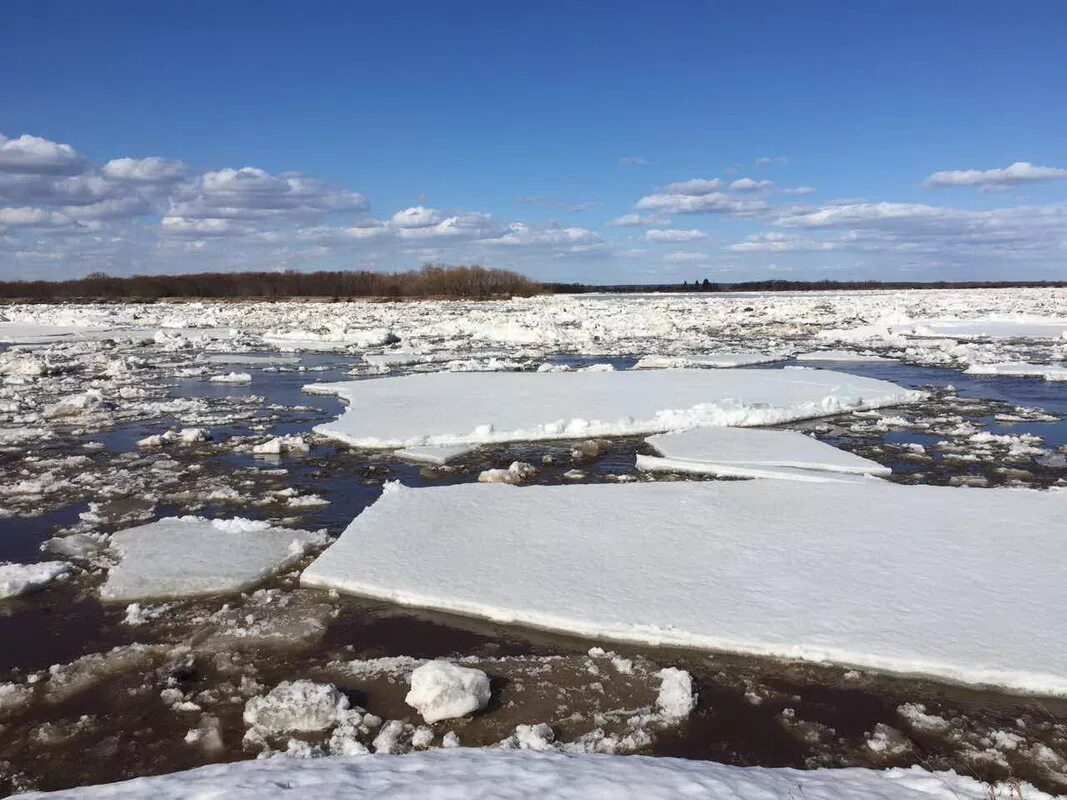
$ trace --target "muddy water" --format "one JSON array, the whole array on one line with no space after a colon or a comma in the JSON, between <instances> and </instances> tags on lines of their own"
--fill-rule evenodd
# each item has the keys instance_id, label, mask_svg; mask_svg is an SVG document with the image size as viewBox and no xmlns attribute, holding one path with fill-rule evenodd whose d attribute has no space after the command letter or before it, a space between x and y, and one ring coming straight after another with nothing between
<instances>
[{"instance_id":1,"label":"muddy water","mask_svg":"<svg viewBox=\"0 0 1067 800\"><path fill-rule=\"evenodd\" d=\"M381 717L420 723L403 701L407 686L404 670L371 675L344 665L388 656L469 658L493 678L494 705L473 719L434 726L435 743L453 729L465 745L490 745L507 738L518 724L550 723L559 742L582 742L597 730L625 750L736 763L796 767L919 764L934 769L953 769L985 779L1017 776L1050 790L1066 790L1063 759L1067 757L1067 701L1024 697L823 666L681 650L612 646L635 666L628 674L615 668L609 656L587 654L593 642L296 588L297 569L270 581L262 593L173 603L157 620L134 626L124 623L125 608L102 606L94 597L102 572L98 568L40 594L0 604L0 681L36 679L33 702L0 715L0 791L60 788L255 756L258 750L244 742L243 703L283 680L305 678L336 683L359 706ZM148 518L184 513L273 519L337 534L394 479L417 487L473 481L480 470L522 460L538 465L537 483L562 483L564 473L578 468L586 481L610 481L632 472L639 439L604 441L581 452L581 442L518 444L482 449L444 469L422 468L379 454L351 451L320 441L307 456L266 459L228 449L225 439L261 433L262 419L214 428L217 442L124 461L141 437L167 429L172 422L165 419L87 435L75 434L47 445L53 456L77 451L89 439L104 445L85 469L107 472L120 462L146 469L165 458L171 472L192 468L198 486L232 486L247 500L288 486L322 495L330 505L292 511L280 504L186 498L155 503ZM958 391L935 390L924 407L899 411L916 419L956 415L993 433L1036 433L1052 446L1067 444L1065 421L1001 423L995 419L1016 406L1040 406L1063 417L1067 400L1054 384L1017 378L972 378L953 371L890 365L839 364L832 367L918 387L956 386ZM934 452L924 461L912 460L901 446L917 442L933 447L943 434L908 430L870 431L861 417L848 416L794 426L894 467L898 480L947 484L962 477L994 484L1016 481L1042 486L1061 481L1067 470L1027 463L1006 477L997 458L963 463ZM251 387L219 386L196 380L178 381L171 391L178 396L262 395L273 407L270 434L302 432L339 412L337 400L298 391L307 381L342 379L347 364L339 357L304 359L322 373L258 371ZM0 560L33 561L43 540L74 524L95 497L72 490L43 515L0 520ZM637 726L650 740L642 745L631 718L654 703L657 670L667 665L690 670L700 694L694 714L683 724ZM126 527L139 499L119 494L101 511L114 515L98 529ZM217 721L219 740L212 748L186 742L186 735L209 718ZM46 670L110 651L112 656L86 662L65 685ZM900 737L891 752L876 752L867 741L880 724ZM160 699L164 690L176 690L196 709L177 710ZM923 726L906 710L919 706L945 723Z\"/></svg>"}]
</instances>

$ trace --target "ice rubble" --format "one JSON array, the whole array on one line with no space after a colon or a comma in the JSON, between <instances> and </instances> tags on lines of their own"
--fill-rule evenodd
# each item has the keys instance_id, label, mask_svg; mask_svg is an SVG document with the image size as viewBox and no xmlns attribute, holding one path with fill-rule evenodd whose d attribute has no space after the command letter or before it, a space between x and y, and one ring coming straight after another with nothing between
<instances>
[{"instance_id":1,"label":"ice rubble","mask_svg":"<svg viewBox=\"0 0 1067 800\"><path fill-rule=\"evenodd\" d=\"M1048 694L1067 694L1067 618L1059 611L1067 540L1061 534L1065 497L1062 493L897 485L882 481L806 484L784 481L682 482L515 487L473 484L411 490L392 483L301 576L303 584L509 622L610 639L726 650L839 663Z\"/></svg>"},{"instance_id":2,"label":"ice rubble","mask_svg":"<svg viewBox=\"0 0 1067 800\"><path fill-rule=\"evenodd\" d=\"M183 772L61 791L22 795L25 799L51 797L78 800L202 800L224 797L234 800L268 800L273 797L360 800L383 797L393 800L510 800L532 796L569 800L608 798L615 800L675 800L680 797L698 797L713 800L802 797L808 800L986 800L991 796L1009 796L1009 787L988 785L953 772L931 772L918 767L875 770L856 768L801 770L783 768L741 767L709 762L642 756L566 755L525 750L453 748L396 756L305 759L276 758L207 766ZM1050 796L1025 783L1018 788L1028 800L1051 800Z\"/></svg>"},{"instance_id":3,"label":"ice rubble","mask_svg":"<svg viewBox=\"0 0 1067 800\"><path fill-rule=\"evenodd\" d=\"M271 527L268 523L244 519L210 520L199 517L164 518L150 524L116 532L110 539L110 550L120 560L110 571L99 592L102 600L114 602L156 598L181 597L240 591L262 581L271 574L297 561L310 549L325 544L326 538L324 534Z\"/></svg>"},{"instance_id":4,"label":"ice rubble","mask_svg":"<svg viewBox=\"0 0 1067 800\"><path fill-rule=\"evenodd\" d=\"M431 724L441 720L462 717L484 708L490 700L490 684L487 675L481 670L459 666L445 661L438 660L425 663L413 670L410 677L411 688L404 701L418 711L426 722Z\"/></svg>"},{"instance_id":5,"label":"ice rubble","mask_svg":"<svg viewBox=\"0 0 1067 800\"><path fill-rule=\"evenodd\" d=\"M795 431L745 428L696 428L653 436L644 440L658 452L659 456L636 455L637 469L652 471L667 471L735 477L775 477L798 480L832 480L839 476L856 475L889 476L891 469L873 461L837 448Z\"/></svg>"},{"instance_id":6,"label":"ice rubble","mask_svg":"<svg viewBox=\"0 0 1067 800\"><path fill-rule=\"evenodd\" d=\"M557 373L424 374L304 386L307 392L338 395L349 405L337 421L316 426L314 431L354 446L388 448L652 433L693 426L742 426L765 425L865 408L873 408L917 401L923 395L883 381L828 371L802 370L681 370L664 370Z\"/></svg>"},{"instance_id":7,"label":"ice rubble","mask_svg":"<svg viewBox=\"0 0 1067 800\"><path fill-rule=\"evenodd\" d=\"M21 595L38 590L69 573L70 565L61 561L49 561L31 564L6 563L0 562L0 600Z\"/></svg>"},{"instance_id":8,"label":"ice rubble","mask_svg":"<svg viewBox=\"0 0 1067 800\"><path fill-rule=\"evenodd\" d=\"M254 697L247 701L243 715L245 723L265 733L279 733L291 731L323 731L336 725L346 718L350 704L349 699L332 684L322 684L306 680L282 681L266 695Z\"/></svg>"}]
</instances>

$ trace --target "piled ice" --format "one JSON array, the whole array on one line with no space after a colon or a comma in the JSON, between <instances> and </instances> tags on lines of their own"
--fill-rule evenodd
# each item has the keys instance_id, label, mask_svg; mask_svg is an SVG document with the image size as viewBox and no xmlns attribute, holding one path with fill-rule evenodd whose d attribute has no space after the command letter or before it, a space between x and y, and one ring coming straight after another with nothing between
<instances>
[{"instance_id":1,"label":"piled ice","mask_svg":"<svg viewBox=\"0 0 1067 800\"><path fill-rule=\"evenodd\" d=\"M449 662L437 660L426 663L414 669L411 674L411 688L405 699L406 703L417 710L428 724L442 720L466 716L485 707L490 700L490 685L488 677L481 670L458 666Z\"/></svg>"},{"instance_id":2,"label":"piled ice","mask_svg":"<svg viewBox=\"0 0 1067 800\"><path fill-rule=\"evenodd\" d=\"M286 797L305 797L320 800L366 800L387 797L391 800L513 800L526 797L549 797L559 800L610 798L614 800L677 800L680 796L717 800L750 800L754 798L805 798L809 800L986 800L990 797L1008 797L1013 789L1007 785L991 785L951 772L931 772L918 767L880 771L858 768L805 770L734 766L709 762L639 756L569 755L521 750L454 748L391 757L295 760L280 758L212 765L184 772L62 791L56 795L30 794L24 798L55 796L77 800L197 800L224 797L234 800L269 800ZM1027 784L1012 784L1029 800L1051 800L1050 796Z\"/></svg>"},{"instance_id":3,"label":"piled ice","mask_svg":"<svg viewBox=\"0 0 1067 800\"><path fill-rule=\"evenodd\" d=\"M594 637L727 650L840 663L1036 692L1067 694L1067 617L1060 613L1062 559L1067 557L1067 540L1061 534L1065 495L1052 492L905 486L879 481L838 484L755 481L698 483L682 482L512 488L474 484L412 490L393 484L302 574L302 584ZM999 592L974 576L995 576Z\"/></svg>"},{"instance_id":4,"label":"piled ice","mask_svg":"<svg viewBox=\"0 0 1067 800\"><path fill-rule=\"evenodd\" d=\"M322 684L306 680L282 681L266 695L252 698L246 703L243 716L245 723L264 732L279 733L290 731L323 731L336 725L346 717L350 704L348 698L332 684Z\"/></svg>"},{"instance_id":5,"label":"piled ice","mask_svg":"<svg viewBox=\"0 0 1067 800\"><path fill-rule=\"evenodd\" d=\"M338 395L349 405L337 421L317 426L314 431L354 446L387 448L651 433L694 426L745 426L773 424L853 410L915 402L922 395L887 382L829 371L799 370L691 370L687 369L564 373L491 373L469 374L435 373L306 386L305 391Z\"/></svg>"},{"instance_id":6,"label":"piled ice","mask_svg":"<svg viewBox=\"0 0 1067 800\"><path fill-rule=\"evenodd\" d=\"M118 560L99 591L105 601L128 601L151 598L180 597L240 591L262 581L272 573L297 561L311 548L325 544L324 534L271 527L268 523L244 519L210 520L198 517L165 518L149 524L116 532L110 539L110 550Z\"/></svg>"},{"instance_id":7,"label":"piled ice","mask_svg":"<svg viewBox=\"0 0 1067 800\"><path fill-rule=\"evenodd\" d=\"M689 430L653 436L645 440L661 455L655 456L637 455L636 465L640 470L667 471L734 477L772 477L795 480L822 481L845 479L852 475L888 476L892 469L821 442L807 435L794 431L745 428L695 428Z\"/></svg>"}]
</instances>

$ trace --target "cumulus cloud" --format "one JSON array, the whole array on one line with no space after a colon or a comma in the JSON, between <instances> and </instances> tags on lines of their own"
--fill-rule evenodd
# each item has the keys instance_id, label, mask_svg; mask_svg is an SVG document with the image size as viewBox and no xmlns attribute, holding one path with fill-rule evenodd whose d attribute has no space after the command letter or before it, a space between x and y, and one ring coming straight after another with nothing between
<instances>
[{"instance_id":1,"label":"cumulus cloud","mask_svg":"<svg viewBox=\"0 0 1067 800\"><path fill-rule=\"evenodd\" d=\"M769 189L774 186L773 182L769 180L756 180L746 177L732 181L729 186L731 190L739 192L754 192Z\"/></svg>"},{"instance_id":2,"label":"cumulus cloud","mask_svg":"<svg viewBox=\"0 0 1067 800\"><path fill-rule=\"evenodd\" d=\"M176 236L200 238L207 237L223 237L245 235L250 232L249 228L240 225L232 219L216 218L209 218L191 219L175 216L167 216L162 218L161 225L163 231L168 234Z\"/></svg>"},{"instance_id":3,"label":"cumulus cloud","mask_svg":"<svg viewBox=\"0 0 1067 800\"><path fill-rule=\"evenodd\" d=\"M698 178L682 181L674 182L667 185L664 190L668 194L691 195L696 196L709 194L723 188L724 182L718 178L710 179L702 179Z\"/></svg>"},{"instance_id":4,"label":"cumulus cloud","mask_svg":"<svg viewBox=\"0 0 1067 800\"><path fill-rule=\"evenodd\" d=\"M485 244L512 247L524 246L560 248L567 252L574 253L589 252L603 247L603 241L600 235L589 229L578 227L556 227L536 228L520 221L509 224L505 233L497 237L484 240Z\"/></svg>"},{"instance_id":5,"label":"cumulus cloud","mask_svg":"<svg viewBox=\"0 0 1067 800\"><path fill-rule=\"evenodd\" d=\"M136 158L119 158L108 161L101 170L101 174L106 178L113 181L127 181L137 183L164 183L178 180L186 176L188 169L182 161L156 157Z\"/></svg>"},{"instance_id":6,"label":"cumulus cloud","mask_svg":"<svg viewBox=\"0 0 1067 800\"><path fill-rule=\"evenodd\" d=\"M55 142L44 138L25 134L12 139L0 134L0 171L19 174L38 175L73 175L82 172L85 166L85 159L69 145Z\"/></svg>"},{"instance_id":7,"label":"cumulus cloud","mask_svg":"<svg viewBox=\"0 0 1067 800\"><path fill-rule=\"evenodd\" d=\"M647 195L639 199L633 206L638 210L648 210L682 214L715 214L748 216L764 212L768 207L767 203L761 200L739 200L718 191L701 195L689 195L662 193Z\"/></svg>"},{"instance_id":8,"label":"cumulus cloud","mask_svg":"<svg viewBox=\"0 0 1067 800\"><path fill-rule=\"evenodd\" d=\"M650 242L659 243L673 243L693 241L706 239L707 235L699 230L691 229L687 230L675 229L649 229L645 235L645 239Z\"/></svg>"},{"instance_id":9,"label":"cumulus cloud","mask_svg":"<svg viewBox=\"0 0 1067 800\"><path fill-rule=\"evenodd\" d=\"M1067 179L1067 168L1037 166L1027 162L1015 162L1007 167L983 170L970 169L966 170L951 170L934 172L923 181L925 186L934 188L955 187L979 187L985 189L993 189L1009 187L1020 184L1061 179Z\"/></svg>"},{"instance_id":10,"label":"cumulus cloud","mask_svg":"<svg viewBox=\"0 0 1067 800\"><path fill-rule=\"evenodd\" d=\"M38 229L67 227L76 225L75 221L62 213L45 209L30 207L9 207L0 209L0 229L19 228L27 228Z\"/></svg>"}]
</instances>

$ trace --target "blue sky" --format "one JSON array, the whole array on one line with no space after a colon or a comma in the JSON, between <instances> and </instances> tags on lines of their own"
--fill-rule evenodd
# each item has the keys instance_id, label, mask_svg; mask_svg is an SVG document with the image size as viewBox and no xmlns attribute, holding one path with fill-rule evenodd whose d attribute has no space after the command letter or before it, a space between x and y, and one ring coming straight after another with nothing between
<instances>
[{"instance_id":1,"label":"blue sky","mask_svg":"<svg viewBox=\"0 0 1067 800\"><path fill-rule=\"evenodd\" d=\"M410 268L430 260L514 268L540 278L610 283L768 278L1067 279L1067 6L1061 2L494 3L400 4L228 2L45 2L9 4L0 16L0 276L64 278L102 269L113 274L223 269Z\"/></svg>"}]
</instances>

